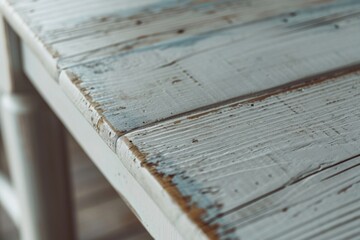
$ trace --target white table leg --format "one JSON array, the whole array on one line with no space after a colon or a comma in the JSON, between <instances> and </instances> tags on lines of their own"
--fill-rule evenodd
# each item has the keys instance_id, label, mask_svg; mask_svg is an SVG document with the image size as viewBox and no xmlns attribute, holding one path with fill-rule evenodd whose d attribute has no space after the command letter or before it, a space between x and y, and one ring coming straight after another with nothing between
<instances>
[{"instance_id":1,"label":"white table leg","mask_svg":"<svg viewBox=\"0 0 360 240\"><path fill-rule=\"evenodd\" d=\"M3 94L1 98L1 127L5 146L5 150L9 164L12 179L20 205L20 235L22 240L74 240L74 234L71 191L69 181L66 152L63 135L63 127L41 98L28 82L22 71L19 40L9 26L1 20L2 35L1 40L2 51L6 53L4 58L0 61L6 68L7 73L1 72L2 90Z\"/></svg>"}]
</instances>

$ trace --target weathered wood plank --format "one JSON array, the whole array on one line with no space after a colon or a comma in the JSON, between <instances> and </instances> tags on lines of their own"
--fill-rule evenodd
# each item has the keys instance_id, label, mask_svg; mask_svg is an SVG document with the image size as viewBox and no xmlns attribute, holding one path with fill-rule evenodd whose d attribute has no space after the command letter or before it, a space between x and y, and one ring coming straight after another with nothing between
<instances>
[{"instance_id":1,"label":"weathered wood plank","mask_svg":"<svg viewBox=\"0 0 360 240\"><path fill-rule=\"evenodd\" d=\"M164 1L136 2L127 13L112 0L106 3L90 0L85 11L79 11L79 2L63 0L60 9L55 1L8 1L2 8L7 19L32 49L23 48L26 72L35 78L39 68L46 79L57 78L60 71L60 86L112 149L116 150L129 172L110 154L111 162L97 162L112 182L134 199L131 188L119 180L118 174L132 174L141 185L133 182L139 192L144 187L151 199L146 202L155 208L160 206L171 222L171 233L179 237L173 226L187 239L200 239L204 237L199 227L212 238L240 237L249 239L278 238L326 238L328 233L341 238L357 234L355 227L358 220L358 178L354 173L358 165L359 121L357 102L359 97L359 75L338 76L359 66L360 52L360 33L359 28L360 2L355 0L333 1L295 1L288 5L279 0L255 1L176 1L163 5ZM58 101L41 85L50 84L40 79L34 83L50 103ZM293 81L311 79L315 76L316 85L294 87ZM150 219L149 210L134 201L138 209L142 209L149 225L157 227ZM77 126L76 134L82 133L83 144L87 142L84 136L91 135L94 142L96 137ZM34 60L34 52L52 76L48 76L40 63ZM70 115L60 114L74 130ZM65 105L58 105L57 112L66 112ZM188 217L198 224L198 228L189 224ZM89 149L100 160L99 151ZM336 81L320 82L332 76ZM290 84L286 92L280 85ZM248 96L263 91L265 95ZM67 9L69 14L65 19L62 15ZM315 221L319 226L304 223ZM169 194L175 198L169 203Z\"/></svg>"},{"instance_id":2,"label":"weathered wood plank","mask_svg":"<svg viewBox=\"0 0 360 240\"><path fill-rule=\"evenodd\" d=\"M271 88L297 80L360 63L360 49L357 45L360 41L360 2L345 3L319 9L295 13L285 21L282 16L233 28L161 44L146 50L138 50L128 54L112 57L71 68L61 74L60 83L64 90L88 120L113 149L119 135L137 128L187 112L221 102L228 101L238 97Z\"/></svg>"},{"instance_id":3,"label":"weathered wood plank","mask_svg":"<svg viewBox=\"0 0 360 240\"><path fill-rule=\"evenodd\" d=\"M25 28L33 34L24 38L38 45L30 44L39 51L38 55L50 55L41 59L44 63L52 59L53 64L47 64L53 74L57 72L56 67L61 69L93 60L151 46L157 43L172 39L176 39L224 28L281 14L288 14L295 10L334 1L329 0L320 2L316 0L286 1L282 0L254 0L250 1L230 0L214 0L210 1L192 0L173 0L169 1L161 0L140 1L122 0L108 0L104 1L92 0L86 2L65 0L55 1L34 1L4 0L4 11L21 35Z\"/></svg>"},{"instance_id":4,"label":"weathered wood plank","mask_svg":"<svg viewBox=\"0 0 360 240\"><path fill-rule=\"evenodd\" d=\"M2 9L6 18L29 45L57 80L57 72L64 70L60 80L64 90L85 116L94 126L110 147L114 150L116 139L125 132L196 109L221 102L331 70L359 63L360 50L356 47L360 39L358 17L360 10L360 2L352 0L325 1L307 0L289 2L284 0L222 1L178 1L170 2L159 0L135 2L123 0L121 4L114 0L103 1L91 0L83 11L78 10L81 3L67 0L55 1L9 1L4 2ZM67 12L66 18L62 15Z\"/></svg>"},{"instance_id":5,"label":"weathered wood plank","mask_svg":"<svg viewBox=\"0 0 360 240\"><path fill-rule=\"evenodd\" d=\"M358 174L360 165L360 106L360 72L348 73L338 73L334 77L329 76L312 79L287 88L282 88L206 111L174 119L130 133L119 139L117 153L122 157L127 157L126 161L130 167L137 164L150 171L190 216L210 237L224 239L344 239L351 236L359 236L358 228L360 221L360 175ZM146 186L146 179L139 177L139 181ZM132 167L135 177L138 168ZM187 231L180 226L180 231Z\"/></svg>"},{"instance_id":6,"label":"weathered wood plank","mask_svg":"<svg viewBox=\"0 0 360 240\"><path fill-rule=\"evenodd\" d=\"M182 239L174 227L163 214L158 204L160 202L166 204L172 199L165 194L159 202L155 202L144 190L142 186L138 183L115 153L109 149L105 143L92 128L70 100L66 96L59 86L52 78L44 68L34 54L25 46L23 46L24 50L23 61L25 72L41 95L64 124L68 130L91 159L92 161L106 178L106 179L131 207L133 211L139 218L144 226L155 239ZM181 210L174 206L171 212L178 212ZM153 190L159 192L164 191L160 187ZM188 223L190 229L194 224Z\"/></svg>"}]
</instances>

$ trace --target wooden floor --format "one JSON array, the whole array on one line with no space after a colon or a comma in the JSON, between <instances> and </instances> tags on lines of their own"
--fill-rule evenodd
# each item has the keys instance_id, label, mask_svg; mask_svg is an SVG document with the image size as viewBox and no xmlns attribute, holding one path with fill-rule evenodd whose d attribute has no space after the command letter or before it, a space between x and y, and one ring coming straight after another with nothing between
<instances>
[{"instance_id":1,"label":"wooden floor","mask_svg":"<svg viewBox=\"0 0 360 240\"><path fill-rule=\"evenodd\" d=\"M90 160L71 137L69 137L69 150L71 157L71 164L73 180L74 192L79 239L86 240L113 240L117 239L138 240L152 239L133 214L119 197L119 196L112 188ZM5 212L0 206L0 240L15 240L19 239L17 231ZM2 160L2 169L6 168ZM4 159L1 151L2 156L0 160Z\"/></svg>"}]
</instances>

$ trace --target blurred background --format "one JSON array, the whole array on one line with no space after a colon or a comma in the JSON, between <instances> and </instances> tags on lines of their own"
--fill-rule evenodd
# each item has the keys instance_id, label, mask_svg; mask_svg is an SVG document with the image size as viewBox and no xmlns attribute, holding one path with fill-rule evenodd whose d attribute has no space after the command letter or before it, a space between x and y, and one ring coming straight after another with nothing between
<instances>
[{"instance_id":1,"label":"blurred background","mask_svg":"<svg viewBox=\"0 0 360 240\"><path fill-rule=\"evenodd\" d=\"M78 236L80 240L114 240L118 239L133 240L145 240L152 239L145 229L115 191L106 180L76 142L67 134L68 153L71 165L72 182L73 190L73 200L75 204L77 231ZM0 240L19 240L19 235L17 229L0 204ZM8 179L9 175L7 164L4 157L3 145L1 141L0 146L0 170Z\"/></svg>"}]
</instances>

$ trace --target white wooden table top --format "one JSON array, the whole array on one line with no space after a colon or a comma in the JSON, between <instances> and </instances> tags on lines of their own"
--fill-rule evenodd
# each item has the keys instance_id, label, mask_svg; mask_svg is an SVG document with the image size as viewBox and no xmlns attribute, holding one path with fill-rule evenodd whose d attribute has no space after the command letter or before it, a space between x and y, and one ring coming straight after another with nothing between
<instances>
[{"instance_id":1,"label":"white wooden table top","mask_svg":"<svg viewBox=\"0 0 360 240\"><path fill-rule=\"evenodd\" d=\"M360 177L358 170L360 159L360 1L355 0L293 0L206 1L198 0L114 0L60 1L40 0L35 1L3 0L2 13L38 57L54 79L103 139L155 201L163 197L148 180L155 179L163 189L162 193L172 196L172 204L162 206L170 221L176 225L184 238L241 239L347 239L360 237ZM171 208L177 205L201 233L187 232L187 225L177 224L179 216L172 215Z\"/></svg>"}]
</instances>

